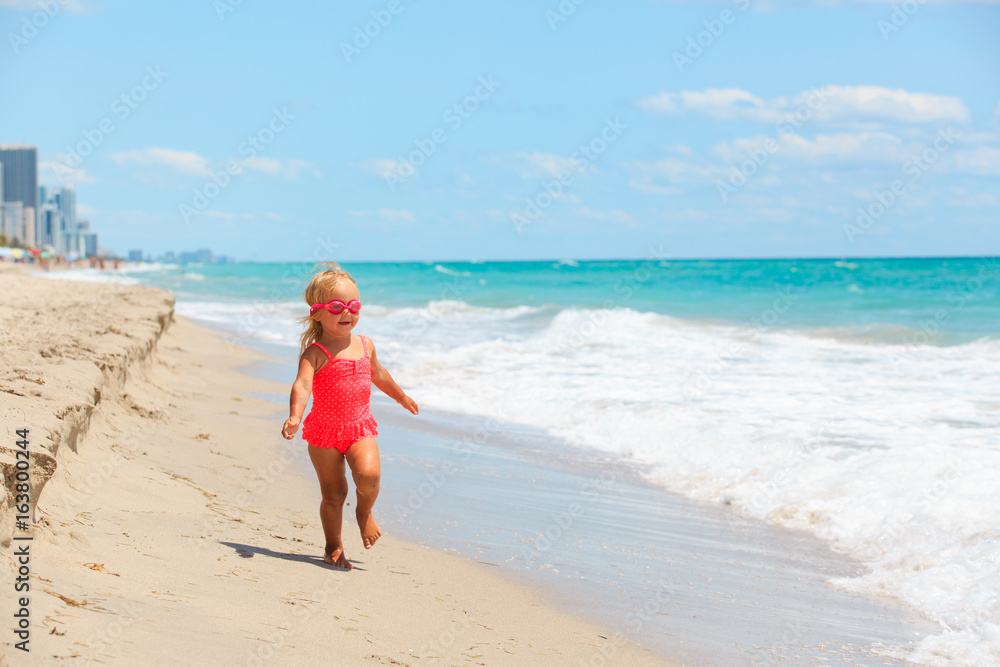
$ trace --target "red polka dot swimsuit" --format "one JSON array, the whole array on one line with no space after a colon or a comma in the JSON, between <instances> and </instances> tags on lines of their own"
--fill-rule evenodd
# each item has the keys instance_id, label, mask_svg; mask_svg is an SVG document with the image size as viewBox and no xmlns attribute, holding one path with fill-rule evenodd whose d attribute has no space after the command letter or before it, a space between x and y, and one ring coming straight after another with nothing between
<instances>
[{"instance_id":1,"label":"red polka dot swimsuit","mask_svg":"<svg viewBox=\"0 0 1000 667\"><path fill-rule=\"evenodd\" d=\"M363 438L377 436L377 423L369 411L371 388L371 366L365 337L361 336L365 356L358 359L334 359L325 347L318 343L313 343L327 355L329 361L315 373L313 384L313 406L303 423L302 437L311 445L324 448L335 448L345 454L350 446Z\"/></svg>"}]
</instances>

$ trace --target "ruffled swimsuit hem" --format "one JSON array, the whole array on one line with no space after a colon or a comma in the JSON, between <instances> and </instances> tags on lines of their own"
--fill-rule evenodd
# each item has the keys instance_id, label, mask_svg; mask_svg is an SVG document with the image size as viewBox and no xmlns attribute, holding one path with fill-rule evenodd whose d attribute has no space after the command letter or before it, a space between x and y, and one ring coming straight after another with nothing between
<instances>
[{"instance_id":1,"label":"ruffled swimsuit hem","mask_svg":"<svg viewBox=\"0 0 1000 667\"><path fill-rule=\"evenodd\" d=\"M356 442L364 437L377 437L377 422L371 414L360 420L352 422L331 424L320 424L307 418L303 425L302 438L314 446L331 446L324 443L337 442Z\"/></svg>"}]
</instances>

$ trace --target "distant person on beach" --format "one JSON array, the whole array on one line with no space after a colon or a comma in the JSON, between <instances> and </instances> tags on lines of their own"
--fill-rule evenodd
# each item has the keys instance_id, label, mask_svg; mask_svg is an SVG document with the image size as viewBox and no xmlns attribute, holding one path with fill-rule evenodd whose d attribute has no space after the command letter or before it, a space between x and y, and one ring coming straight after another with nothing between
<instances>
[{"instance_id":1,"label":"distant person on beach","mask_svg":"<svg viewBox=\"0 0 1000 667\"><path fill-rule=\"evenodd\" d=\"M334 263L324 263L326 268L315 275L305 289L304 296L311 313L300 320L307 326L301 337L298 375L292 386L290 400L290 416L283 425L282 434L287 439L293 439L311 393L315 391L313 407L303 424L303 438L309 443L308 452L321 486L320 516L326 540L324 562L347 569L353 568L345 555L342 537L343 508L348 492L345 463L351 468L357 495L356 516L365 548L370 548L382 534L372 515L372 509L380 489L380 460L376 442L377 424L369 411L371 383L413 414L418 414L418 406L396 383L378 361L371 339L351 333L359 320L361 305L359 291L353 278Z\"/></svg>"}]
</instances>

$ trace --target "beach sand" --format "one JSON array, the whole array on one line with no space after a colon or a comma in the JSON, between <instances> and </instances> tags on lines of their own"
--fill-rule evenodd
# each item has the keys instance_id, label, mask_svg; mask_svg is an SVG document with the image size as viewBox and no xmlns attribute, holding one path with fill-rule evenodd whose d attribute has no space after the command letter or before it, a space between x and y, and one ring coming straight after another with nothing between
<instances>
[{"instance_id":1,"label":"beach sand","mask_svg":"<svg viewBox=\"0 0 1000 667\"><path fill-rule=\"evenodd\" d=\"M500 568L408 543L387 533L372 550L363 550L356 524L345 522L345 545L355 570L346 572L323 565L316 485L301 468L301 441L285 442L278 433L286 412L258 396L288 392L285 384L249 377L239 370L265 357L174 314L171 294L144 287L43 280L14 267L0 265L0 332L3 337L0 406L5 431L0 456L7 488L0 500L0 539L3 543L4 615L10 619L25 596L30 616L30 654L16 649L13 631L0 642L0 664L72 664L78 661L136 665L179 664L519 664L668 664L654 652L554 606L545 593L516 583ZM27 532L15 529L10 492L16 466L16 430L29 428L33 524ZM15 593L18 564L14 550L28 548L30 592Z\"/></svg>"}]
</instances>

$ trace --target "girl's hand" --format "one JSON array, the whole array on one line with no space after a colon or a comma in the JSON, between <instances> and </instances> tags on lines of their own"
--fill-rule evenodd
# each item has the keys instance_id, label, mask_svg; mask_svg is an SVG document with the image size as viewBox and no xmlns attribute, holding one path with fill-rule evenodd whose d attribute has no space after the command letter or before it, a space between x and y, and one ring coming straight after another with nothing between
<instances>
[{"instance_id":1,"label":"girl's hand","mask_svg":"<svg viewBox=\"0 0 1000 667\"><path fill-rule=\"evenodd\" d=\"M400 405L415 415L419 414L418 413L418 407L414 400L408 396L404 395L403 397L397 401Z\"/></svg>"},{"instance_id":2,"label":"girl's hand","mask_svg":"<svg viewBox=\"0 0 1000 667\"><path fill-rule=\"evenodd\" d=\"M293 438L298 429L300 421L300 418L296 417L291 417L283 424L282 434L285 439L290 440Z\"/></svg>"}]
</instances>

